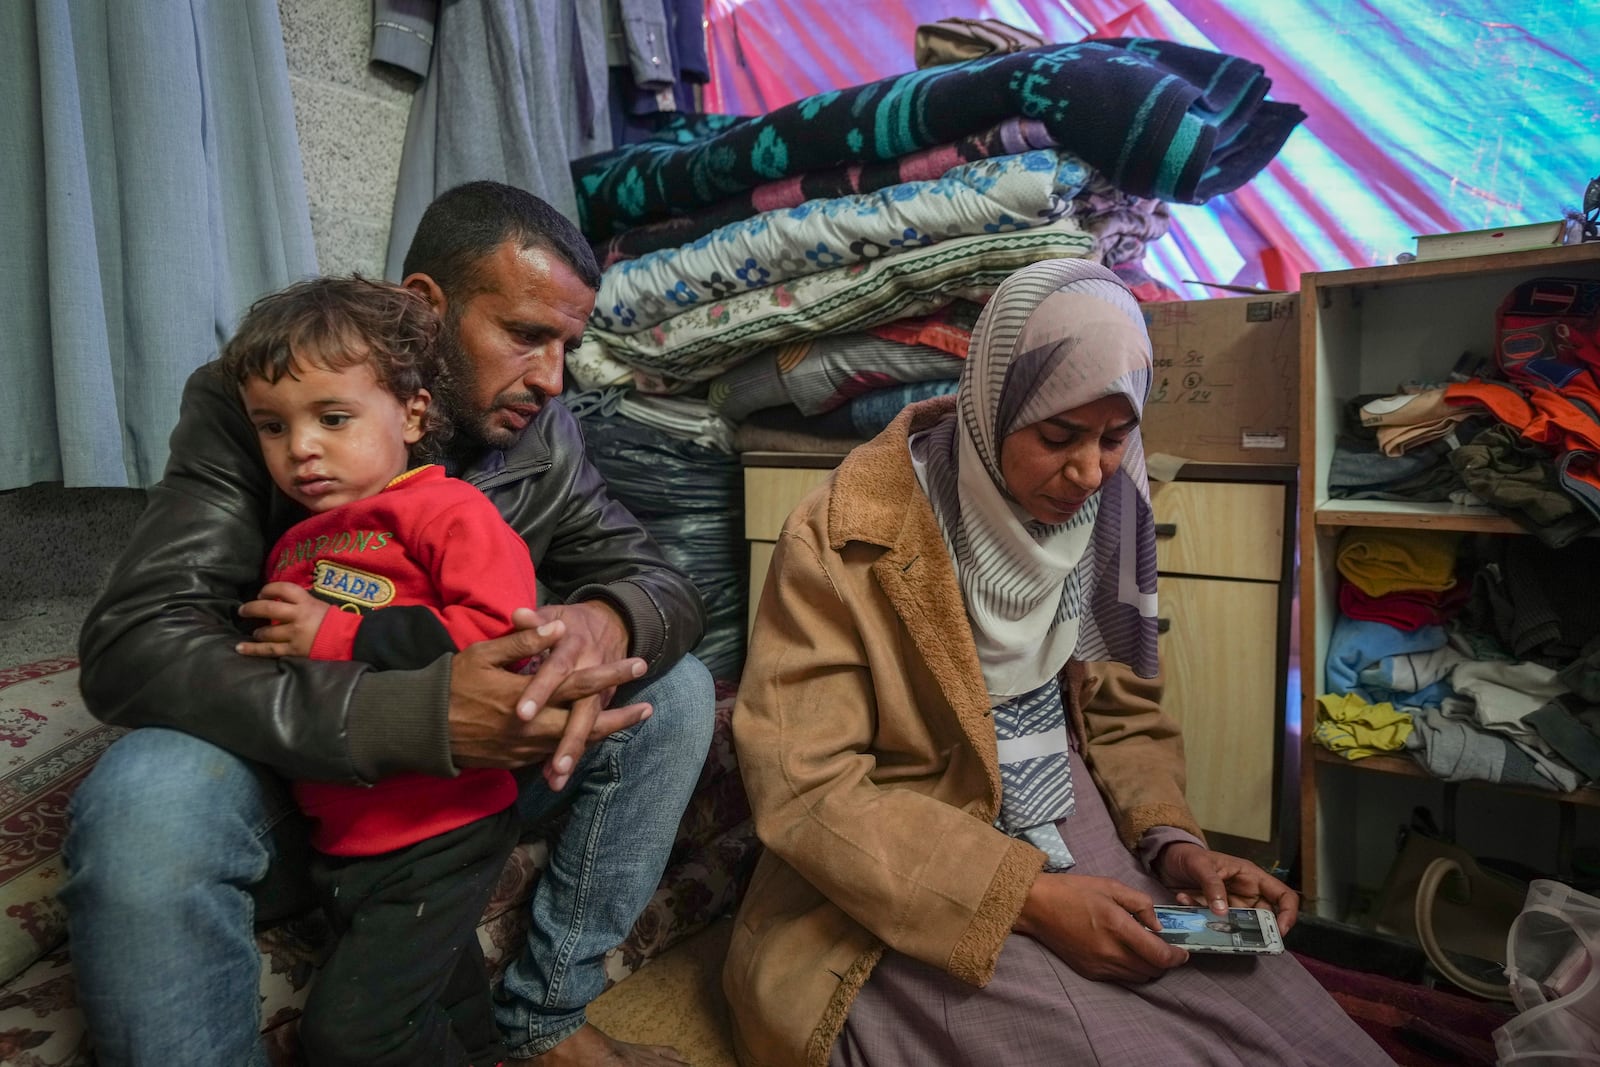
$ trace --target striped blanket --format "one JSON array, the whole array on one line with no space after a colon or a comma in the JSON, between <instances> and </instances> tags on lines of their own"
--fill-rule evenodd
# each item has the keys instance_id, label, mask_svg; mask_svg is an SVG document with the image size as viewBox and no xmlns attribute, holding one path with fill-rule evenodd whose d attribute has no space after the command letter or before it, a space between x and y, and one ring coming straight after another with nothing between
<instances>
[{"instance_id":1,"label":"striped blanket","mask_svg":"<svg viewBox=\"0 0 1600 1067\"><path fill-rule=\"evenodd\" d=\"M1270 83L1259 64L1162 40L1127 38L1053 46L906 73L857 87L811 96L758 117L709 124L704 137L684 144L648 141L573 162L580 225L593 241L650 221L698 210L763 183L856 162L889 160L951 141L1019 115L1039 120L1060 146L1104 173L1117 187L1135 195L1197 203L1242 185L1272 159L1304 115L1298 106L1264 101Z\"/></svg>"}]
</instances>

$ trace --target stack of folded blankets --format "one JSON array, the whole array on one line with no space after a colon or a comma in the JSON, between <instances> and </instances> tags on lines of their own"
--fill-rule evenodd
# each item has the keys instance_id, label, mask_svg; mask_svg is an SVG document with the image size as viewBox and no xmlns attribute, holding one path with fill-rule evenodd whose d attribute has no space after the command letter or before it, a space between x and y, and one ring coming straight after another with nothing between
<instances>
[{"instance_id":1,"label":"stack of folded blankets","mask_svg":"<svg viewBox=\"0 0 1600 1067\"><path fill-rule=\"evenodd\" d=\"M758 117L681 116L650 139L572 163L581 224L605 270L585 345L568 359L569 376L595 418L608 410L709 448L764 449L791 430L807 435L791 449L871 437L911 401L954 391L981 306L1003 278L1027 264L1050 258L1088 257L1116 268L1144 299L1171 297L1140 268L1146 244L1167 232L1166 201L1197 203L1239 187L1269 162L1304 115L1296 105L1265 101L1269 83L1258 64L1159 40L1117 39L1050 46L931 68L810 97Z\"/></svg>"},{"instance_id":2,"label":"stack of folded blankets","mask_svg":"<svg viewBox=\"0 0 1600 1067\"><path fill-rule=\"evenodd\" d=\"M1341 539L1337 556L1340 610L1325 657L1326 692L1319 697L1315 738L1321 745L1350 759L1406 750L1434 775L1447 781L1485 780L1567 792L1600 778L1600 586L1581 546L1555 550L1533 538L1491 537L1468 543L1459 534L1417 530L1351 529Z\"/></svg>"}]
</instances>

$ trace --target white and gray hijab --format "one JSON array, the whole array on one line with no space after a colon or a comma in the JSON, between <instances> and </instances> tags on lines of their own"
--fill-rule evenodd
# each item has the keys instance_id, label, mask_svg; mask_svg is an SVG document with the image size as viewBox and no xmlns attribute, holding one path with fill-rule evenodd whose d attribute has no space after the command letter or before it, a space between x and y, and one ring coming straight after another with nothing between
<instances>
[{"instance_id":1,"label":"white and gray hijab","mask_svg":"<svg viewBox=\"0 0 1600 1067\"><path fill-rule=\"evenodd\" d=\"M1053 824L1072 812L1072 791L1065 714L1057 678L1068 659L1121 661L1146 678L1157 674L1155 538L1142 443L1135 429L1117 471L1070 521L1049 527L1034 520L1005 490L999 447L1009 433L1112 394L1123 394L1141 416L1151 379L1151 351L1142 313L1127 287L1106 268L1084 260L1054 260L1023 268L1002 282L976 325L953 416L911 439L912 459L952 555L995 717L1004 792L998 826L1047 852L1047 869L1063 869L1073 862Z\"/></svg>"}]
</instances>

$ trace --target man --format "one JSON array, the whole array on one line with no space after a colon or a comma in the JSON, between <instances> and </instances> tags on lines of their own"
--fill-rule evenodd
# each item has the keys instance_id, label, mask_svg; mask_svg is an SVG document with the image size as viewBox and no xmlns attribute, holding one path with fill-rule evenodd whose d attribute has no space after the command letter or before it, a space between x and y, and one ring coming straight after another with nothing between
<instances>
[{"instance_id":1,"label":"man","mask_svg":"<svg viewBox=\"0 0 1600 1067\"><path fill-rule=\"evenodd\" d=\"M258 588L266 547L301 515L271 484L235 388L207 365L189 378L167 468L81 637L82 689L91 709L105 721L139 727L110 748L74 798L66 902L80 995L101 1065L266 1064L259 1038L259 965L251 924L308 907L304 829L282 781L291 777L367 783L400 770L451 776L462 766L518 769L519 813L529 825L563 807L570 815L533 897L530 936L496 995L496 1020L517 1063L681 1063L671 1050L620 1044L585 1023L584 1008L602 989L601 956L624 937L654 890L710 740L713 696L709 674L687 651L700 639L704 614L697 591L605 489L571 415L558 404L565 353L581 340L600 274L577 229L540 199L503 185L481 181L443 193L426 212L406 260L404 284L425 295L441 315L451 379L440 388L458 430L452 471L481 488L527 543L552 607L517 613L518 630L413 671L373 672L363 664L239 656L237 608ZM504 666L544 654L531 680Z\"/></svg>"}]
</instances>

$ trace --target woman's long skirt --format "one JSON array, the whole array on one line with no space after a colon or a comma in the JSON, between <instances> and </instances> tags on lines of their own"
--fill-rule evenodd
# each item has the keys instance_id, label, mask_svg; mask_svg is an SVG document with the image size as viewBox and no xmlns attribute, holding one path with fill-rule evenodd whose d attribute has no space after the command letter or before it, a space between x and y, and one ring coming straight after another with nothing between
<instances>
[{"instance_id":1,"label":"woman's long skirt","mask_svg":"<svg viewBox=\"0 0 1600 1067\"><path fill-rule=\"evenodd\" d=\"M1244 957L1192 954L1189 961L1152 982L1134 985L1087 980L1035 940L1014 934L1003 948L993 980L980 990L894 951L887 952L854 1002L831 1056L830 1067L918 1067L996 1064L1018 1067L1241 1065L1374 1065L1392 1062L1291 955ZM1172 894L1146 873L1118 839L1109 812L1080 756L1072 753L1072 771L1078 787L1075 813L1059 825L1080 873L1115 878L1161 902L1173 902Z\"/></svg>"}]
</instances>

